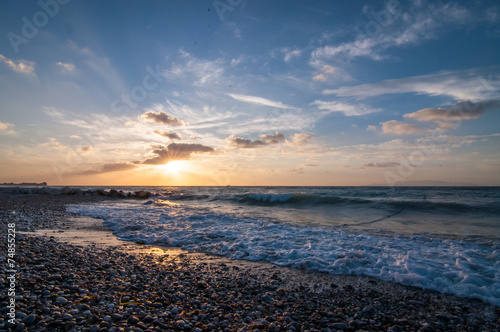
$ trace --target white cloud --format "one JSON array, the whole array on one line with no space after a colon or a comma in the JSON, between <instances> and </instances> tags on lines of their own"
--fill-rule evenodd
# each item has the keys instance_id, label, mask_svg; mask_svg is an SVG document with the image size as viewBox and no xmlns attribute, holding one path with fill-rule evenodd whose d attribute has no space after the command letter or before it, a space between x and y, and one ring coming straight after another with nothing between
<instances>
[{"instance_id":1,"label":"white cloud","mask_svg":"<svg viewBox=\"0 0 500 332\"><path fill-rule=\"evenodd\" d=\"M293 58L298 57L302 54L302 50L297 49L289 51L287 48L284 52L285 53L284 57L284 61L288 63L289 62L293 59Z\"/></svg>"},{"instance_id":2,"label":"white cloud","mask_svg":"<svg viewBox=\"0 0 500 332\"><path fill-rule=\"evenodd\" d=\"M311 105L316 105L320 109L330 111L327 113L334 112L340 112L347 116L358 116L367 114L381 111L382 110L363 104L350 104L341 102L333 101L323 101L317 100L313 102L312 101Z\"/></svg>"},{"instance_id":3,"label":"white cloud","mask_svg":"<svg viewBox=\"0 0 500 332\"><path fill-rule=\"evenodd\" d=\"M70 63L64 63L59 61L55 64L66 71L70 72L74 71L75 67L75 65Z\"/></svg>"},{"instance_id":4,"label":"white cloud","mask_svg":"<svg viewBox=\"0 0 500 332\"><path fill-rule=\"evenodd\" d=\"M237 94L226 94L228 95L234 99L240 101L248 103L257 104L259 105L273 107L283 109L295 109L297 108L287 105L286 105L280 102L270 100L265 98L254 96L245 95Z\"/></svg>"},{"instance_id":5,"label":"white cloud","mask_svg":"<svg viewBox=\"0 0 500 332\"><path fill-rule=\"evenodd\" d=\"M342 97L352 97L365 98L388 94L412 93L436 96L440 95L453 97L458 100L468 100L475 101L489 99L494 99L500 97L500 80L493 78L492 72L499 72L499 67L450 71L442 71L434 74L408 77L406 78L385 80L377 83L363 84L362 85L341 87L337 89L324 90L323 94L333 94ZM483 78L489 74L490 75L488 79Z\"/></svg>"},{"instance_id":6,"label":"white cloud","mask_svg":"<svg viewBox=\"0 0 500 332\"><path fill-rule=\"evenodd\" d=\"M14 71L26 74L34 74L34 72L35 62L30 61L26 60L21 60L15 61L7 58L1 54L0 55L0 61L8 65Z\"/></svg>"}]
</instances>

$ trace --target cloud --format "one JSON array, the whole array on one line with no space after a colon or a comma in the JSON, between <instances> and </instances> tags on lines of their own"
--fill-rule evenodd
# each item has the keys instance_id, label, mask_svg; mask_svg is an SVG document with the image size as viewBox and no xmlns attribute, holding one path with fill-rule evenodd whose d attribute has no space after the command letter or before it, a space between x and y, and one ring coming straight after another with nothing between
<instances>
[{"instance_id":1,"label":"cloud","mask_svg":"<svg viewBox=\"0 0 500 332\"><path fill-rule=\"evenodd\" d=\"M34 74L34 72L35 62L25 60L21 60L15 61L7 58L1 54L0 55L0 61L3 62L9 66L12 70L26 74Z\"/></svg>"},{"instance_id":2,"label":"cloud","mask_svg":"<svg viewBox=\"0 0 500 332\"><path fill-rule=\"evenodd\" d=\"M60 143L54 138L48 137L49 142L39 144L42 146L47 147L51 149L58 150L62 150L66 149L66 146L65 146Z\"/></svg>"},{"instance_id":3,"label":"cloud","mask_svg":"<svg viewBox=\"0 0 500 332\"><path fill-rule=\"evenodd\" d=\"M353 80L351 79L353 78L342 69L338 67L334 67L326 64L321 66L313 77L313 80L318 81L322 81L322 82L334 80L347 81Z\"/></svg>"},{"instance_id":4,"label":"cloud","mask_svg":"<svg viewBox=\"0 0 500 332\"><path fill-rule=\"evenodd\" d=\"M386 80L374 83L342 87L336 89L324 90L323 94L333 94L340 97L352 97L365 98L388 94L414 93L435 96L450 96L458 100L470 100L474 101L500 98L500 81L493 79L492 72L498 72L499 67L490 67L451 71L442 71L433 74ZM489 79L483 78L489 76Z\"/></svg>"},{"instance_id":5,"label":"cloud","mask_svg":"<svg viewBox=\"0 0 500 332\"><path fill-rule=\"evenodd\" d=\"M358 57L364 57L379 61L386 58L385 51L391 48L417 44L423 41L436 38L444 25L464 26L472 21L474 16L466 9L454 4L419 6L405 6L406 13L402 13L402 8L389 0L384 9L371 10L367 5L365 12L370 13L368 21L364 24L354 27L352 31L356 36L355 40L339 44L320 47L313 51L311 55L311 63L317 63L324 59L328 59L339 56L346 62Z\"/></svg>"},{"instance_id":6,"label":"cloud","mask_svg":"<svg viewBox=\"0 0 500 332\"><path fill-rule=\"evenodd\" d=\"M59 61L55 64L66 71L70 72L74 71L75 67L75 65L70 63L64 63Z\"/></svg>"},{"instance_id":7,"label":"cloud","mask_svg":"<svg viewBox=\"0 0 500 332\"><path fill-rule=\"evenodd\" d=\"M302 54L302 50L296 49L291 51L287 49L283 49L284 54L285 53L284 57L284 61L288 63L289 62L295 57L297 57L301 55Z\"/></svg>"},{"instance_id":8,"label":"cloud","mask_svg":"<svg viewBox=\"0 0 500 332\"><path fill-rule=\"evenodd\" d=\"M382 122L382 132L388 134L404 135L405 134L413 134L421 132L424 129L421 127L416 125L408 124L395 120L390 120L392 121Z\"/></svg>"},{"instance_id":9,"label":"cloud","mask_svg":"<svg viewBox=\"0 0 500 332\"><path fill-rule=\"evenodd\" d=\"M179 126L184 124L183 121L182 121L163 112L157 112L149 111L139 116L147 120L155 122L161 124L165 124L175 126Z\"/></svg>"},{"instance_id":10,"label":"cloud","mask_svg":"<svg viewBox=\"0 0 500 332\"><path fill-rule=\"evenodd\" d=\"M147 159L142 162L143 164L156 165L162 165L174 160L186 160L190 159L193 153L203 153L214 152L214 149L208 146L203 145L199 144L177 143L170 143L167 147L161 146L151 152L154 156L154 157Z\"/></svg>"},{"instance_id":11,"label":"cloud","mask_svg":"<svg viewBox=\"0 0 500 332\"><path fill-rule=\"evenodd\" d=\"M176 63L172 64L171 68L163 72L164 77L170 80L178 80L179 78L192 80L194 86L202 86L222 83L225 71L224 66L224 62L222 59L218 59L211 61L197 59L187 52L181 50L180 53L183 63Z\"/></svg>"},{"instance_id":12,"label":"cloud","mask_svg":"<svg viewBox=\"0 0 500 332\"><path fill-rule=\"evenodd\" d=\"M265 98L254 96L245 95L237 94L226 94L228 95L234 99L240 101L248 103L256 104L264 106L268 106L283 109L296 109L295 107L289 106L284 104L280 102L273 101Z\"/></svg>"},{"instance_id":13,"label":"cloud","mask_svg":"<svg viewBox=\"0 0 500 332\"><path fill-rule=\"evenodd\" d=\"M305 145L310 144L314 136L313 134L301 133L297 133L292 136L292 141L295 146L301 146Z\"/></svg>"},{"instance_id":14,"label":"cloud","mask_svg":"<svg viewBox=\"0 0 500 332\"><path fill-rule=\"evenodd\" d=\"M497 100L490 100L486 101L478 102L464 101L460 101L454 106L446 108L426 108L413 113L409 113L404 115L405 118L413 119L419 121L437 121L441 120L448 121L475 119L480 117L486 111L500 108L500 102Z\"/></svg>"},{"instance_id":15,"label":"cloud","mask_svg":"<svg viewBox=\"0 0 500 332\"><path fill-rule=\"evenodd\" d=\"M115 163L111 164L106 164L101 167L101 168L94 170L90 170L82 172L76 173L78 175L99 175L97 174L116 172L131 170L137 168L137 165L126 163Z\"/></svg>"},{"instance_id":16,"label":"cloud","mask_svg":"<svg viewBox=\"0 0 500 332\"><path fill-rule=\"evenodd\" d=\"M260 136L263 141L267 144L277 144L284 141L285 140L285 136L281 133L277 132L274 133L276 134L264 134Z\"/></svg>"},{"instance_id":17,"label":"cloud","mask_svg":"<svg viewBox=\"0 0 500 332\"><path fill-rule=\"evenodd\" d=\"M375 168L384 168L398 166L401 164L397 162L385 162L381 163L375 162L368 162L370 163L365 163L360 166L363 168L368 168L366 167Z\"/></svg>"},{"instance_id":18,"label":"cloud","mask_svg":"<svg viewBox=\"0 0 500 332\"><path fill-rule=\"evenodd\" d=\"M323 101L317 100L313 102L312 101L311 105L316 105L319 109L326 110L333 112L340 112L347 116L358 116L381 111L380 109L374 108L364 104L359 104L355 105L341 102L331 101Z\"/></svg>"},{"instance_id":19,"label":"cloud","mask_svg":"<svg viewBox=\"0 0 500 332\"><path fill-rule=\"evenodd\" d=\"M240 148L256 148L269 145L278 144L285 141L285 136L281 133L277 132L274 134L265 134L260 136L261 139L255 140L246 139L238 137L231 136L226 138L226 142L235 147Z\"/></svg>"},{"instance_id":20,"label":"cloud","mask_svg":"<svg viewBox=\"0 0 500 332\"><path fill-rule=\"evenodd\" d=\"M0 134L2 134L11 135L17 133L14 130L10 129L10 128L14 126L13 124L0 122Z\"/></svg>"},{"instance_id":21,"label":"cloud","mask_svg":"<svg viewBox=\"0 0 500 332\"><path fill-rule=\"evenodd\" d=\"M181 136L178 134L174 132L169 132L165 131L155 130L153 132L161 136L168 138L172 140L177 139L181 139Z\"/></svg>"}]
</instances>

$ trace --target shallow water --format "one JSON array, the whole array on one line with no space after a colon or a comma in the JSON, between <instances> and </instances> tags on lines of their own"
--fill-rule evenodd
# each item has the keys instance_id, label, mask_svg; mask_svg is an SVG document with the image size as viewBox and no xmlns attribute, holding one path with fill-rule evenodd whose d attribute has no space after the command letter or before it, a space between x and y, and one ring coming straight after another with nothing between
<instances>
[{"instance_id":1,"label":"shallow water","mask_svg":"<svg viewBox=\"0 0 500 332\"><path fill-rule=\"evenodd\" d=\"M315 187L177 187L156 187L144 189L161 194L148 200L119 200L91 205L86 204L69 206L70 212L104 219L106 224L120 239L163 245L168 245L240 259L267 261L278 265L341 274L365 275L467 297L476 297L500 307L500 188L451 188ZM136 190L136 188L120 188L124 190Z\"/></svg>"}]
</instances>

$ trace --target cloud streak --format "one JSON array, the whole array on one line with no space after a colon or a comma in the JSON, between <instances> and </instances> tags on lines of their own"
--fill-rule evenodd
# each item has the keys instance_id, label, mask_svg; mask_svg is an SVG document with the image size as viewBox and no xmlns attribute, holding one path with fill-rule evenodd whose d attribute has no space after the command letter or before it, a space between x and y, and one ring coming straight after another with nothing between
<instances>
[{"instance_id":1,"label":"cloud streak","mask_svg":"<svg viewBox=\"0 0 500 332\"><path fill-rule=\"evenodd\" d=\"M76 173L76 175L97 175L105 173L118 172L130 170L137 168L137 165L126 163L115 163L111 164L106 164L101 167L98 169L93 170L89 170L82 172Z\"/></svg>"},{"instance_id":2,"label":"cloud streak","mask_svg":"<svg viewBox=\"0 0 500 332\"><path fill-rule=\"evenodd\" d=\"M26 74L34 74L35 62L30 61L26 60L21 60L15 61L7 58L1 54L0 55L0 61L8 65L14 71Z\"/></svg>"},{"instance_id":3,"label":"cloud streak","mask_svg":"<svg viewBox=\"0 0 500 332\"><path fill-rule=\"evenodd\" d=\"M382 127L382 132L386 134L394 134L399 135L410 134L414 134L419 133L423 131L423 128L417 125L409 124L405 123L395 120L389 120L391 121L383 122L381 123Z\"/></svg>"},{"instance_id":4,"label":"cloud streak","mask_svg":"<svg viewBox=\"0 0 500 332\"><path fill-rule=\"evenodd\" d=\"M282 103L264 98L256 96L243 95L239 94L226 94L228 95L234 99L243 102L260 105L262 106L266 106L283 109L296 109L296 108Z\"/></svg>"},{"instance_id":5,"label":"cloud streak","mask_svg":"<svg viewBox=\"0 0 500 332\"><path fill-rule=\"evenodd\" d=\"M155 130L154 133L164 137L168 138L172 140L177 139L181 139L181 136L177 133L173 132L169 132L165 131Z\"/></svg>"},{"instance_id":6,"label":"cloud streak","mask_svg":"<svg viewBox=\"0 0 500 332\"><path fill-rule=\"evenodd\" d=\"M174 160L187 160L191 159L192 154L201 153L207 153L214 152L214 149L211 147L199 144L177 143L171 143L167 146L161 146L152 151L153 157L147 159L142 162L143 164L152 165L162 165Z\"/></svg>"},{"instance_id":7,"label":"cloud streak","mask_svg":"<svg viewBox=\"0 0 500 332\"><path fill-rule=\"evenodd\" d=\"M388 94L414 93L435 96L449 96L459 100L469 100L476 101L488 99L495 99L500 97L500 82L493 80L485 80L482 76L499 70L498 66L490 68L474 69L450 71L443 71L433 74L396 79L384 80L377 83L364 84L355 86L348 86L335 89L324 90L323 94L328 95L332 94L341 97L356 97L361 99Z\"/></svg>"},{"instance_id":8,"label":"cloud streak","mask_svg":"<svg viewBox=\"0 0 500 332\"><path fill-rule=\"evenodd\" d=\"M364 104L360 104L356 105L340 102L334 101L325 101L317 100L313 102L312 101L311 105L316 105L319 109L324 110L331 112L338 112L342 113L346 116L356 116L365 115L371 113L379 112L381 110Z\"/></svg>"}]
</instances>

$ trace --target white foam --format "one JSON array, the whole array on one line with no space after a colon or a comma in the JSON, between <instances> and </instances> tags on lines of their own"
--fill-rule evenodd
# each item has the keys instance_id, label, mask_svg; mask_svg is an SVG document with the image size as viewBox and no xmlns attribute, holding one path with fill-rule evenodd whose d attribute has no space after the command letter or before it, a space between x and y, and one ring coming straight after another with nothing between
<instances>
[{"instance_id":1,"label":"white foam","mask_svg":"<svg viewBox=\"0 0 500 332\"><path fill-rule=\"evenodd\" d=\"M113 202L95 205L74 205L69 207L69 212L103 218L106 224L119 238L153 244L179 246L185 249L201 251L237 259L262 260L283 266L308 269L338 274L351 274L371 276L404 284L479 299L500 306L500 248L459 241L418 236L359 234L336 229L267 222L262 220L242 219L211 213L199 213L195 209L152 204L144 205L138 202Z\"/></svg>"}]
</instances>

